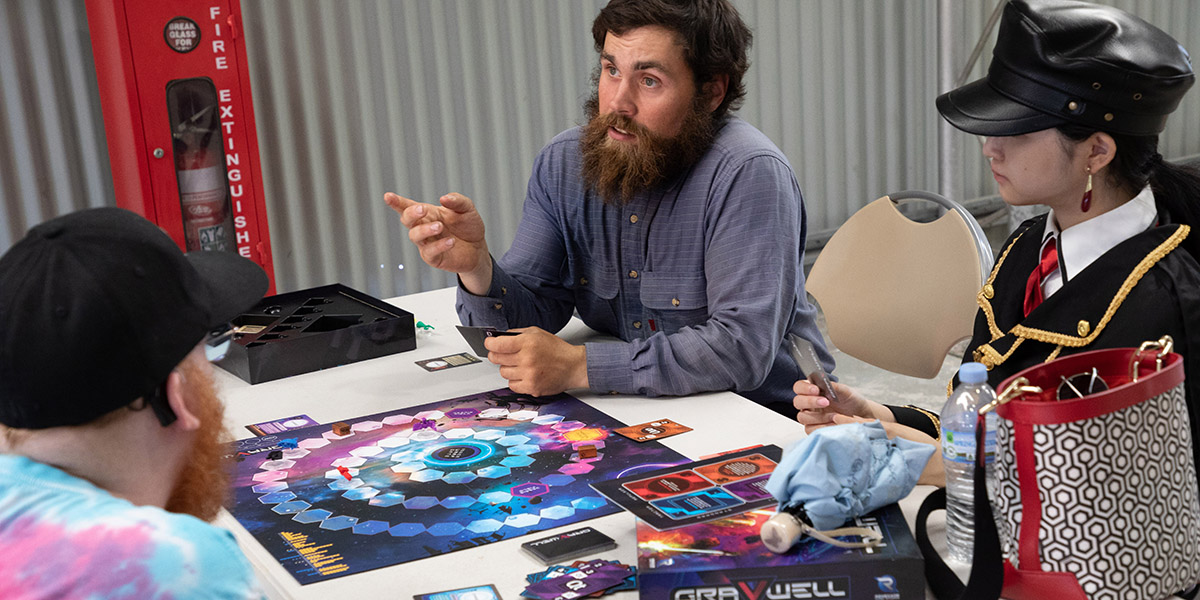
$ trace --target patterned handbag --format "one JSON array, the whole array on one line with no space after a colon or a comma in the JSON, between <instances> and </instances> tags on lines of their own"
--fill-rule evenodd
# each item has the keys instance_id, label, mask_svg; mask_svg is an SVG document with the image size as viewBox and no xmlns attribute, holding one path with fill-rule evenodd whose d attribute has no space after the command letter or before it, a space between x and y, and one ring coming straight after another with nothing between
<instances>
[{"instance_id":1,"label":"patterned handbag","mask_svg":"<svg viewBox=\"0 0 1200 600\"><path fill-rule=\"evenodd\" d=\"M1137 349L1107 349L1071 355L1021 371L1001 385L1002 392L1015 384L1014 399L996 408L1001 420L997 430L996 487L992 496L1003 553L1006 557L1005 597L1072 598L1157 600L1193 586L1200 578L1200 517L1190 423L1184 396L1183 357L1170 352L1170 337ZM1087 390L1071 389L1064 400L1062 390L1079 373L1085 374L1081 384L1097 374L1108 388L1086 396Z\"/></svg>"},{"instance_id":2,"label":"patterned handbag","mask_svg":"<svg viewBox=\"0 0 1200 600\"><path fill-rule=\"evenodd\" d=\"M1065 600L1158 600L1194 587L1200 579L1200 506L1181 356L1172 352L1169 336L1141 347L1098 350L1066 356L1022 370L1000 385L993 489L977 484L976 515L994 515L995 531L989 535L978 519L972 580L965 591L955 578L947 597L994 598L1000 573L994 566L1003 552L1003 597L1012 600L1044 599ZM947 571L927 573L937 594L935 580ZM921 507L926 516L933 502ZM976 576L996 581L975 582ZM991 506L980 494L991 496Z\"/></svg>"}]
</instances>

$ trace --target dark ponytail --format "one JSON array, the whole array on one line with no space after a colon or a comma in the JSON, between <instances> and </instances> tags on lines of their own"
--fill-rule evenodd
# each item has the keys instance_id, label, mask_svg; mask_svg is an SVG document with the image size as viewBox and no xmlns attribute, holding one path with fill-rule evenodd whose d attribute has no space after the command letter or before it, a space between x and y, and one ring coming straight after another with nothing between
<instances>
[{"instance_id":1,"label":"dark ponytail","mask_svg":"<svg viewBox=\"0 0 1200 600\"><path fill-rule=\"evenodd\" d=\"M1110 133L1117 145L1117 151L1108 171L1111 183L1135 194L1149 184L1159 205L1167 212L1171 222L1186 224L1193 228L1182 246L1200 261L1200 164L1178 164L1165 161L1157 151L1158 136L1134 136ZM1067 124L1056 128L1065 138L1075 141L1083 141L1097 131L1077 125Z\"/></svg>"}]
</instances>

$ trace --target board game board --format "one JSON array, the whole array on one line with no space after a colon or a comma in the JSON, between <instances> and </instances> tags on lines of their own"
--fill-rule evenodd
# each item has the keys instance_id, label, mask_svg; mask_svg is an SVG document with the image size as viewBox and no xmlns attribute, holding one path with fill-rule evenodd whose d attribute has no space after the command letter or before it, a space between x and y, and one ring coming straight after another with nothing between
<instances>
[{"instance_id":1,"label":"board game board","mask_svg":"<svg viewBox=\"0 0 1200 600\"><path fill-rule=\"evenodd\" d=\"M237 457L231 513L302 585L512 538L618 512L618 508L589 488L590 483L685 462L685 458L655 441L639 443L610 432L624 424L566 394L537 399L504 389L346 420L348 435L336 435L328 424L235 442L233 454ZM596 456L580 459L578 448L592 445Z\"/></svg>"}]
</instances>

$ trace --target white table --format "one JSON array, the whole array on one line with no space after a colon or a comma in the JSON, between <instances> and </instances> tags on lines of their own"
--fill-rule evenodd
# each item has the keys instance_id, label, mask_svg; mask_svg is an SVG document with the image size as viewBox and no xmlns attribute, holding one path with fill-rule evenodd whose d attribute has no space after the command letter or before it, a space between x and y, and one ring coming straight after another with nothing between
<instances>
[{"instance_id":1,"label":"white table","mask_svg":"<svg viewBox=\"0 0 1200 600\"><path fill-rule=\"evenodd\" d=\"M417 366L414 361L471 351L454 326L460 323L454 310L454 288L447 288L388 300L436 329L429 335L419 336L416 350L252 386L218 368L216 375L227 408L226 421L238 437L249 437L245 425L303 414L325 423L506 387L496 365L486 362L430 373ZM223 511L218 524L232 530L271 598L410 598L414 594L493 583L505 600L518 600L526 584L525 575L546 568L520 550L521 542L566 531L581 525L574 524L488 545L302 586L230 515ZM571 395L629 425L666 417L690 426L694 431L662 440L663 444L691 458L757 444L774 444L785 448L805 436L802 426L732 392L722 392L675 398L652 398L605 395L576 391ZM618 547L595 557L636 565L635 518L626 511L585 522L615 539ZM922 487L901 503L911 524L921 499L932 489ZM576 320L560 335L576 343L595 334ZM933 535L940 535L940 522L930 522ZM633 593L622 593L615 598L632 598Z\"/></svg>"}]
</instances>

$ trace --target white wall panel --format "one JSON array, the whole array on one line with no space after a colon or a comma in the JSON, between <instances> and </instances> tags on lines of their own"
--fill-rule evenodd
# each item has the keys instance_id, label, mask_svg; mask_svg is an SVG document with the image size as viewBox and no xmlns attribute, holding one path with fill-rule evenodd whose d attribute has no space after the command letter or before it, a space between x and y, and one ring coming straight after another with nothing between
<instances>
[{"instance_id":1,"label":"white wall panel","mask_svg":"<svg viewBox=\"0 0 1200 600\"><path fill-rule=\"evenodd\" d=\"M487 222L489 243L497 255L510 245L534 155L556 132L579 123L595 61L589 25L604 0L241 0L279 291L338 282L384 297L450 285L454 278L425 266L381 196L390 189L428 202L451 190L474 198ZM747 100L739 114L769 135L790 158L805 194L811 237L820 238L873 198L900 189L939 189L939 120L933 102L938 92L939 5L949 21L951 72L959 73L998 0L733 0L755 32ZM115 205L83 0L0 0L0 215L0 247L6 248L33 223L85 206ZM1200 53L1200 4L1192 0L1115 0L1111 3L1145 16ZM949 194L963 201L995 193L977 138L955 132L957 182ZM1200 92L1193 91L1173 119L1160 147L1167 158L1200 155ZM991 40L970 78L982 76L990 59Z\"/></svg>"}]
</instances>

